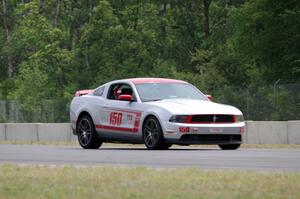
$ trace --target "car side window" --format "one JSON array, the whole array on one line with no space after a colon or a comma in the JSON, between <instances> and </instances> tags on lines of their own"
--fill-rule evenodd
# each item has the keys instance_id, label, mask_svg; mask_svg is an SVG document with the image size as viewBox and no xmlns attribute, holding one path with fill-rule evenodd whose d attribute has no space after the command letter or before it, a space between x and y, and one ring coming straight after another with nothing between
<instances>
[{"instance_id":1,"label":"car side window","mask_svg":"<svg viewBox=\"0 0 300 199\"><path fill-rule=\"evenodd\" d=\"M107 98L110 99L114 100L118 100L118 96L121 95L126 95L124 94L131 95L134 97L134 94L132 89L130 85L126 84L113 84L115 85L111 85L109 90Z\"/></svg>"},{"instance_id":2,"label":"car side window","mask_svg":"<svg viewBox=\"0 0 300 199\"><path fill-rule=\"evenodd\" d=\"M102 96L104 92L105 87L103 86L95 90L93 94L96 96Z\"/></svg>"}]
</instances>

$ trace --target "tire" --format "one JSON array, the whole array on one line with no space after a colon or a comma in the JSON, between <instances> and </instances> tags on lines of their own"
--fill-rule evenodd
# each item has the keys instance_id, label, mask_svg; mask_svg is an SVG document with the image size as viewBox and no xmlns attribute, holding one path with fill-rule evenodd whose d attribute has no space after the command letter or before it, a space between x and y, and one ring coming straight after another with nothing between
<instances>
[{"instance_id":1,"label":"tire","mask_svg":"<svg viewBox=\"0 0 300 199\"><path fill-rule=\"evenodd\" d=\"M166 149L170 147L171 145L166 144L164 139L160 123L159 122L154 116L149 116L146 120L143 126L143 140L146 147L151 150L164 149Z\"/></svg>"},{"instance_id":2,"label":"tire","mask_svg":"<svg viewBox=\"0 0 300 199\"><path fill-rule=\"evenodd\" d=\"M219 147L223 150L235 150L239 148L240 146L240 144L220 144Z\"/></svg>"},{"instance_id":3,"label":"tire","mask_svg":"<svg viewBox=\"0 0 300 199\"><path fill-rule=\"evenodd\" d=\"M81 147L85 149L97 149L102 145L102 141L100 141L97 137L96 132L93 121L92 120L90 116L86 115L82 117L81 117L77 125L76 132L77 130L78 141Z\"/></svg>"},{"instance_id":4,"label":"tire","mask_svg":"<svg viewBox=\"0 0 300 199\"><path fill-rule=\"evenodd\" d=\"M172 145L173 144L171 144L165 143L159 148L163 150L169 149Z\"/></svg>"}]
</instances>

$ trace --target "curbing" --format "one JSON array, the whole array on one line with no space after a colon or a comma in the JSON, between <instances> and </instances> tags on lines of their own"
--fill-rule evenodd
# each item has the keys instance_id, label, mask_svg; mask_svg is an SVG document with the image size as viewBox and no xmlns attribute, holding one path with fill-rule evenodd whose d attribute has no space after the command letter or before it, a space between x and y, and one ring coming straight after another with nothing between
<instances>
[{"instance_id":1,"label":"curbing","mask_svg":"<svg viewBox=\"0 0 300 199\"><path fill-rule=\"evenodd\" d=\"M71 127L69 123L0 123L0 140L6 141L74 141L78 139L72 132ZM246 131L243 135L243 139L244 143L249 144L300 144L300 120L296 120L294 121L246 121Z\"/></svg>"}]
</instances>

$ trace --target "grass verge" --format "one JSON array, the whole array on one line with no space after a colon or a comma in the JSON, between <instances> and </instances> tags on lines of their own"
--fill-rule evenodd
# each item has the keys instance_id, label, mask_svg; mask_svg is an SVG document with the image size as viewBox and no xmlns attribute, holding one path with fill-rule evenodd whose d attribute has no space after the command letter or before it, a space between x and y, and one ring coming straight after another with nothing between
<instances>
[{"instance_id":1,"label":"grass verge","mask_svg":"<svg viewBox=\"0 0 300 199\"><path fill-rule=\"evenodd\" d=\"M58 166L54 167L46 166L19 166L8 164L0 165L0 198L28 198L32 199L39 198L125 198L162 198L166 199L171 198L182 198L186 199L193 198L277 198L300 198L300 173L268 172L240 171L207 171L199 169L160 169L138 168L130 168L122 167L118 168L102 167L66 167Z\"/></svg>"}]
</instances>

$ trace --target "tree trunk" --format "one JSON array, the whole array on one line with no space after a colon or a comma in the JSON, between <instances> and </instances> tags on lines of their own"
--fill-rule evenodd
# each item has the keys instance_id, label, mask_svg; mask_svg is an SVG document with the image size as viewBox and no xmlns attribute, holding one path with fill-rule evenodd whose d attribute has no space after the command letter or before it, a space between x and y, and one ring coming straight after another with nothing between
<instances>
[{"instance_id":1,"label":"tree trunk","mask_svg":"<svg viewBox=\"0 0 300 199\"><path fill-rule=\"evenodd\" d=\"M224 0L224 9L227 10L228 9L228 5L230 0Z\"/></svg>"},{"instance_id":2,"label":"tree trunk","mask_svg":"<svg viewBox=\"0 0 300 199\"><path fill-rule=\"evenodd\" d=\"M161 38L162 36L163 45L167 44L166 43L167 32L166 29L166 24L165 20L162 20L160 27L161 27ZM164 0L163 3L161 12L161 16L164 17L166 16L167 10L168 0ZM162 56L162 57L166 56L167 50L166 52L166 48L160 48L160 52Z\"/></svg>"},{"instance_id":3,"label":"tree trunk","mask_svg":"<svg viewBox=\"0 0 300 199\"><path fill-rule=\"evenodd\" d=\"M56 4L56 8L54 17L53 22L53 28L57 28L57 23L58 17L60 13L60 8L61 0L57 0Z\"/></svg>"},{"instance_id":4,"label":"tree trunk","mask_svg":"<svg viewBox=\"0 0 300 199\"><path fill-rule=\"evenodd\" d=\"M90 69L89 59L88 50L87 48L84 53L85 63L87 69Z\"/></svg>"},{"instance_id":5,"label":"tree trunk","mask_svg":"<svg viewBox=\"0 0 300 199\"><path fill-rule=\"evenodd\" d=\"M136 30L137 30L138 23L139 17L139 8L136 8L134 14L135 16L134 21L134 25L133 29Z\"/></svg>"},{"instance_id":6,"label":"tree trunk","mask_svg":"<svg viewBox=\"0 0 300 199\"><path fill-rule=\"evenodd\" d=\"M39 0L39 13L42 14L44 13L44 3L45 5L44 0Z\"/></svg>"},{"instance_id":7,"label":"tree trunk","mask_svg":"<svg viewBox=\"0 0 300 199\"><path fill-rule=\"evenodd\" d=\"M76 18L75 20L73 19L69 27L69 40L67 46L68 49L71 50L73 49L73 43L74 35L76 31L76 24L75 26L76 22L75 23ZM75 8L77 4L77 0L72 0L71 2L71 6L72 16L75 16L74 8Z\"/></svg>"},{"instance_id":8,"label":"tree trunk","mask_svg":"<svg viewBox=\"0 0 300 199\"><path fill-rule=\"evenodd\" d=\"M10 33L8 21L8 11L7 2L6 0L2 0L3 4L3 21L6 37L6 45L8 48L9 49L10 47ZM11 55L9 50L8 50L7 54L8 74L8 78L12 78L13 72L12 56Z\"/></svg>"},{"instance_id":9,"label":"tree trunk","mask_svg":"<svg viewBox=\"0 0 300 199\"><path fill-rule=\"evenodd\" d=\"M163 18L166 14L167 12L167 4L168 4L167 0L164 0L163 2L162 13ZM161 28L162 29L162 33L165 38L166 34L166 26L165 21Z\"/></svg>"},{"instance_id":10,"label":"tree trunk","mask_svg":"<svg viewBox=\"0 0 300 199\"><path fill-rule=\"evenodd\" d=\"M224 23L226 24L227 23L228 13L228 8L230 0L224 0Z\"/></svg>"},{"instance_id":11,"label":"tree trunk","mask_svg":"<svg viewBox=\"0 0 300 199\"><path fill-rule=\"evenodd\" d=\"M207 38L210 34L209 21L209 7L211 3L211 0L203 0L204 16L203 28L204 30L205 35Z\"/></svg>"},{"instance_id":12,"label":"tree trunk","mask_svg":"<svg viewBox=\"0 0 300 199\"><path fill-rule=\"evenodd\" d=\"M84 55L85 63L87 69L90 69L89 54L89 42L87 39L86 44L84 51Z\"/></svg>"},{"instance_id":13,"label":"tree trunk","mask_svg":"<svg viewBox=\"0 0 300 199\"><path fill-rule=\"evenodd\" d=\"M167 11L167 0L164 0L163 3L163 14L164 16Z\"/></svg>"},{"instance_id":14,"label":"tree trunk","mask_svg":"<svg viewBox=\"0 0 300 199\"><path fill-rule=\"evenodd\" d=\"M92 2L93 1L89 0L87 1L88 5L87 4L88 8L88 13L89 11L88 17L88 21L90 24L92 17L91 16L93 7Z\"/></svg>"}]
</instances>

